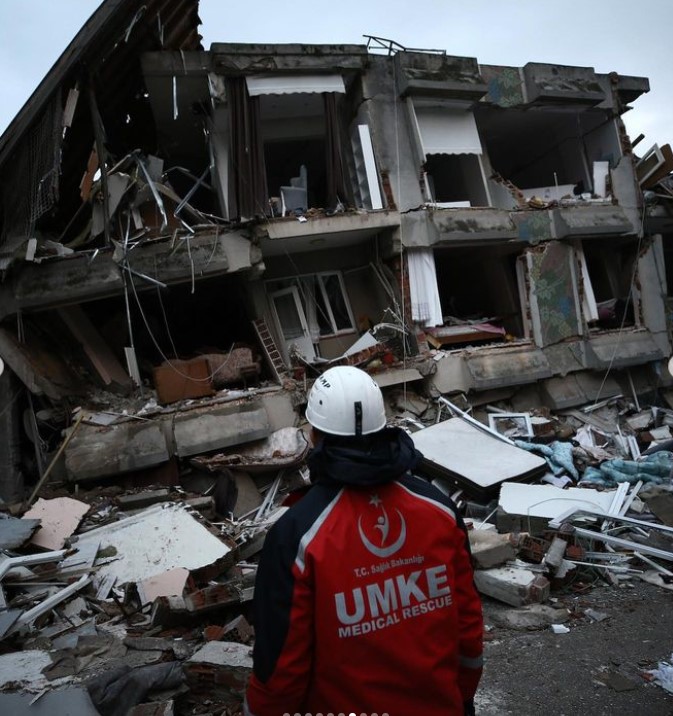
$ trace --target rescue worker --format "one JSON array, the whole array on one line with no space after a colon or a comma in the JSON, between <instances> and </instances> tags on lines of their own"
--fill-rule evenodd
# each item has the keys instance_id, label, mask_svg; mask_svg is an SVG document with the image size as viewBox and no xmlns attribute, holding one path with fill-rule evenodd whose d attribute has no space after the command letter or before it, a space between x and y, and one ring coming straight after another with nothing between
<instances>
[{"instance_id":1,"label":"rescue worker","mask_svg":"<svg viewBox=\"0 0 673 716\"><path fill-rule=\"evenodd\" d=\"M286 714L387 714L391 716L459 716L473 712L473 699L481 674L483 624L480 599L475 589L466 530L453 502L426 481L411 473L421 457L409 436L400 428L387 428L383 398L377 384L366 372L352 367L334 367L317 379L310 393L306 413L315 446L309 458L312 487L269 531L259 564L254 595L254 666L246 697L245 712L248 716L282 716Z\"/></svg>"}]
</instances>

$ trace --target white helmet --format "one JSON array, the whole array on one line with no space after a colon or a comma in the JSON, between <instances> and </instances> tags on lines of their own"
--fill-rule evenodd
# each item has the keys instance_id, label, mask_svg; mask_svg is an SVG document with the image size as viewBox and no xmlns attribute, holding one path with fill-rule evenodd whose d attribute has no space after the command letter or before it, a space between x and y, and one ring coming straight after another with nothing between
<instances>
[{"instance_id":1,"label":"white helmet","mask_svg":"<svg viewBox=\"0 0 673 716\"><path fill-rule=\"evenodd\" d=\"M360 369L348 366L338 366L330 369L317 378L309 394L306 415L308 422L317 429L325 433L343 436L354 436L365 435L376 432L385 427L386 419L383 397L379 386L367 373Z\"/></svg>"}]
</instances>

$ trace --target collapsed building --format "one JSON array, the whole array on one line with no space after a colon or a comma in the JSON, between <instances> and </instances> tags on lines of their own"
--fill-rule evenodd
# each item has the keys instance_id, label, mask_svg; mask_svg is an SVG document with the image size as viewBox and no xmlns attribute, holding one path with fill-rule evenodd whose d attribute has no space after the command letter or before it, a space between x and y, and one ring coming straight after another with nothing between
<instances>
[{"instance_id":1,"label":"collapsed building","mask_svg":"<svg viewBox=\"0 0 673 716\"><path fill-rule=\"evenodd\" d=\"M495 66L433 50L411 50L374 36L362 45L268 45L217 43L203 50L197 0L106 0L78 34L0 139L0 358L0 497L10 502L50 469L61 444L65 479L78 483L148 470L174 476L193 457L253 441L298 422L308 386L324 367L342 362L366 367L386 391L398 387L432 397L462 392L482 404L500 397L562 410L617 392L647 393L671 382L664 367L671 350L667 270L673 259L663 240L672 231L669 189L651 189L671 171L670 149L655 147L638 160L620 118L649 86L646 78L597 73L593 68L530 63L522 67ZM64 447L60 441L76 407L81 411Z\"/></svg>"}]
</instances>

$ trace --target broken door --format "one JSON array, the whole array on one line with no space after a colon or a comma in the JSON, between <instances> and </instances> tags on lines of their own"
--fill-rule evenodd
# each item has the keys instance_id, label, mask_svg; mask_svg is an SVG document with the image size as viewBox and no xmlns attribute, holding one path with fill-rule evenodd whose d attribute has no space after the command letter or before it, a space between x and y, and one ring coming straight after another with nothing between
<instances>
[{"instance_id":1,"label":"broken door","mask_svg":"<svg viewBox=\"0 0 673 716\"><path fill-rule=\"evenodd\" d=\"M276 321L280 330L286 354L291 352L292 346L296 346L304 357L309 360L315 357L315 349L312 342L306 318L296 285L288 288L271 293L270 297Z\"/></svg>"}]
</instances>

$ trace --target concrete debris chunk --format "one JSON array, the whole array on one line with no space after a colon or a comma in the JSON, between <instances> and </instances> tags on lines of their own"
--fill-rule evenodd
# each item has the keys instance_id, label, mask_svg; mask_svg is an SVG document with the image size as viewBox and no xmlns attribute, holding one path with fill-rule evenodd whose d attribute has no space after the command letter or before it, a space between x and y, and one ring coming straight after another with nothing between
<instances>
[{"instance_id":1,"label":"concrete debris chunk","mask_svg":"<svg viewBox=\"0 0 673 716\"><path fill-rule=\"evenodd\" d=\"M170 490L166 488L161 489L145 491L137 493L133 493L122 495L117 498L117 502L120 508L124 511L141 509L160 502L164 502L170 500Z\"/></svg>"},{"instance_id":2,"label":"concrete debris chunk","mask_svg":"<svg viewBox=\"0 0 673 716\"><path fill-rule=\"evenodd\" d=\"M41 527L30 540L32 544L50 550L57 550L63 547L67 538L73 534L83 517L89 510L90 506L83 502L67 497L60 497L48 500L39 498L34 506L24 514L23 519L33 520L37 519L41 521Z\"/></svg>"},{"instance_id":3,"label":"concrete debris chunk","mask_svg":"<svg viewBox=\"0 0 673 716\"><path fill-rule=\"evenodd\" d=\"M639 684L632 679L616 670L611 668L605 668L596 675L596 680L606 686L618 692L630 691L638 688Z\"/></svg>"},{"instance_id":4,"label":"concrete debris chunk","mask_svg":"<svg viewBox=\"0 0 673 716\"><path fill-rule=\"evenodd\" d=\"M516 547L519 541L517 536L510 534L502 535L488 530L470 530L468 534L474 565L480 569L488 569L502 564L516 557Z\"/></svg>"},{"instance_id":5,"label":"concrete debris chunk","mask_svg":"<svg viewBox=\"0 0 673 716\"><path fill-rule=\"evenodd\" d=\"M254 630L243 615L239 615L223 627L223 636L227 637L226 641L232 641L247 644L254 638Z\"/></svg>"},{"instance_id":6,"label":"concrete debris chunk","mask_svg":"<svg viewBox=\"0 0 673 716\"><path fill-rule=\"evenodd\" d=\"M185 672L188 684L194 694L216 698L224 702L235 703L241 700L245 692L247 682L252 672L252 649L248 646L234 642L210 641L195 653L185 664Z\"/></svg>"},{"instance_id":7,"label":"concrete debris chunk","mask_svg":"<svg viewBox=\"0 0 673 716\"><path fill-rule=\"evenodd\" d=\"M585 611L585 615L589 617L593 622L597 622L599 623L605 620L610 618L610 615L604 612L601 612L592 608L587 608Z\"/></svg>"},{"instance_id":8,"label":"concrete debris chunk","mask_svg":"<svg viewBox=\"0 0 673 716\"><path fill-rule=\"evenodd\" d=\"M567 610L563 608L557 608L542 604L531 604L514 609L494 613L491 618L495 625L521 631L529 631L547 628L552 624L563 624L570 618Z\"/></svg>"},{"instance_id":9,"label":"concrete debris chunk","mask_svg":"<svg viewBox=\"0 0 673 716\"><path fill-rule=\"evenodd\" d=\"M517 567L499 567L487 570L475 570L475 583L479 592L493 598L513 606L522 606L534 603L542 603L549 597L550 583L543 575L535 573L528 569Z\"/></svg>"}]
</instances>

